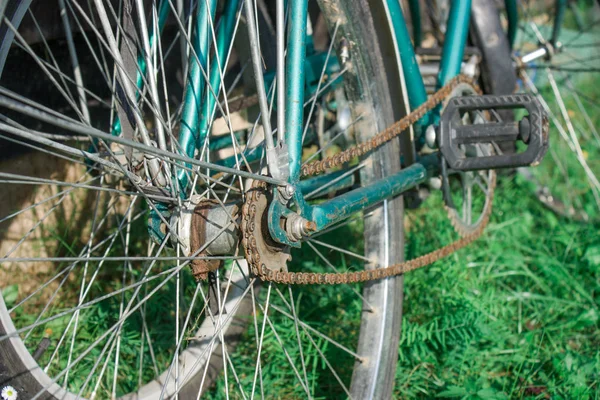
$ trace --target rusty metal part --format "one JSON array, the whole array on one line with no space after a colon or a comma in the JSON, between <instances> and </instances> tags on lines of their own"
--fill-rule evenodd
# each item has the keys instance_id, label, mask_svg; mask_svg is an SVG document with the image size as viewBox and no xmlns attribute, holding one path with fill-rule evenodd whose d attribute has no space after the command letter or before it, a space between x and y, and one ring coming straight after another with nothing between
<instances>
[{"instance_id":1,"label":"rusty metal part","mask_svg":"<svg viewBox=\"0 0 600 400\"><path fill-rule=\"evenodd\" d=\"M440 259L448 256L465 247L481 236L491 214L491 206L487 209L482 222L475 231L446 246L414 259L382 268L352 272L334 273L317 273L295 272L276 271L267 267L260 257L259 252L255 245L256 241L256 232L249 229L250 221L254 220L256 208L254 203L257 196L249 195L242 209L242 230L244 234L243 244L247 260L254 275L265 281L287 284L343 284L370 281L403 274L428 265ZM251 191L255 193L266 193L267 185L260 181L254 181ZM493 197L493 189L489 191Z\"/></svg>"},{"instance_id":2,"label":"rusty metal part","mask_svg":"<svg viewBox=\"0 0 600 400\"><path fill-rule=\"evenodd\" d=\"M494 170L484 171L489 173L488 178L488 195L487 193L484 206L481 212L481 218L474 224L466 224L459 214L456 209L446 204L444 206L450 221L455 231L463 237L465 237L479 229L481 225L486 224L489 218L485 217L490 215L492 210L493 194L496 184L497 175Z\"/></svg>"},{"instance_id":3,"label":"rusty metal part","mask_svg":"<svg viewBox=\"0 0 600 400\"><path fill-rule=\"evenodd\" d=\"M285 225L285 229L289 239L292 241L299 241L307 237L316 230L316 225L313 221L309 221L297 214L293 213L286 218Z\"/></svg>"},{"instance_id":4,"label":"rusty metal part","mask_svg":"<svg viewBox=\"0 0 600 400\"><path fill-rule=\"evenodd\" d=\"M242 209L242 222L241 227L243 238L242 242L247 260L253 274L266 281L288 284L340 284L371 281L402 274L426 266L463 248L481 236L489 220L492 210L491 206L495 187L495 175L490 184L489 196L490 198L489 207L485 207L481 222L475 229L452 243L429 253L411 260L381 268L353 272L333 273L319 273L291 272L270 268L261 256L261 251L256 245L263 240L259 237L264 231L258 232L256 221L262 221L266 208L268 188L267 183L260 181L253 181ZM390 141L440 103L449 95L456 86L462 83L472 84L472 79L461 75L455 78L427 100L424 104L408 115L375 136L367 142L354 146L339 154L305 165L302 170L302 176L310 176L323 172L328 169L342 164L373 150Z\"/></svg>"},{"instance_id":5,"label":"rusty metal part","mask_svg":"<svg viewBox=\"0 0 600 400\"><path fill-rule=\"evenodd\" d=\"M195 254L198 249L202 248L206 242L206 232L205 225L207 218L208 210L216 204L216 201L212 200L202 200L194 209L190 230L190 244L191 254ZM193 276L198 280L206 280L208 277L208 273L216 270L223 265L223 260L199 259L194 259L189 263ZM197 257L206 256L206 248L196 255Z\"/></svg>"},{"instance_id":6,"label":"rusty metal part","mask_svg":"<svg viewBox=\"0 0 600 400\"><path fill-rule=\"evenodd\" d=\"M246 193L246 201L242 208L242 218L241 222L242 242L251 272L256 275L260 276L262 271L264 272L269 271L273 273L287 273L287 261L291 259L289 247L281 245L270 239L268 227L268 206L272 198L267 186L258 184L257 181L253 181L252 185Z\"/></svg>"},{"instance_id":7,"label":"rusty metal part","mask_svg":"<svg viewBox=\"0 0 600 400\"><path fill-rule=\"evenodd\" d=\"M455 84L447 95L442 101L442 112L446 107L449 101L454 97L476 95L483 95L483 93L479 87L471 83L463 82Z\"/></svg>"},{"instance_id":8,"label":"rusty metal part","mask_svg":"<svg viewBox=\"0 0 600 400\"><path fill-rule=\"evenodd\" d=\"M236 219L239 214L239 206L235 204L220 205L216 200L204 199L195 206L191 217L191 221L189 229L189 255L193 255L199 257L207 257L228 254L233 254L237 248L238 238L239 233L236 225L231 223L231 219ZM215 259L193 259L190 263L190 267L194 277L198 280L206 280L208 276L208 272L214 271L223 265L223 260ZM197 254L194 254L201 248L203 249ZM223 226L228 226L223 232Z\"/></svg>"}]
</instances>

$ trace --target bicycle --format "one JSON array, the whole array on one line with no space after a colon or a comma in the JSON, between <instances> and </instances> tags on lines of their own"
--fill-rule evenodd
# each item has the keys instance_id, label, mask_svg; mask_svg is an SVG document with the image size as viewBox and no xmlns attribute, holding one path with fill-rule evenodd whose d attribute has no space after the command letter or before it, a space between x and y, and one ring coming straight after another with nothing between
<instances>
[{"instance_id":1,"label":"bicycle","mask_svg":"<svg viewBox=\"0 0 600 400\"><path fill-rule=\"evenodd\" d=\"M495 5L487 0L456 1L447 9L432 5L433 45L425 48L420 3L411 0L407 19L398 1L272 1L58 1L58 9L31 0L10 0L0 4L1 138L5 149L21 152L20 159L44 163L37 177L16 172L0 172L4 184L17 185L28 200L1 218L6 230L1 245L4 282L20 284L0 296L0 388L10 388L18 398L197 398L218 386L218 394L227 398L270 397L275 390L288 397L390 398L402 312L402 275L462 248L480 236L490 216L497 169L538 164L548 147L548 107L540 96L512 93L519 79L533 87L524 75L535 60L550 58L556 51L566 3L558 0L552 39L541 39L531 53L511 53L518 27L517 2L507 0L507 35ZM403 197L415 199L419 185L442 190L452 223L462 238L438 251L404 262ZM358 332L338 332L313 316L322 306L360 314ZM290 370L279 372L294 384L280 389L263 382L263 373L279 356ZM310 363L322 363L328 382L317 386ZM288 330L275 330L274 321L282 321ZM20 274L37 277L28 286ZM233 359L230 352L242 348L241 357Z\"/></svg>"}]
</instances>

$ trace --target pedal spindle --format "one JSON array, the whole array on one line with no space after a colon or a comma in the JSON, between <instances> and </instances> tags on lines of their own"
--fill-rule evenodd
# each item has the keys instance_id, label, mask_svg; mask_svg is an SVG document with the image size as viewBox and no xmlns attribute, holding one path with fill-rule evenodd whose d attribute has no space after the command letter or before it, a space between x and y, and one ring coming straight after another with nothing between
<instances>
[{"instance_id":1,"label":"pedal spindle","mask_svg":"<svg viewBox=\"0 0 600 400\"><path fill-rule=\"evenodd\" d=\"M548 148L548 132L549 128L547 115L536 97L529 94L500 95L490 95L455 97L450 99L441 117L439 141L442 154L451 169L465 171L504 168L513 168L538 164L545 154ZM485 118L480 118L485 123L467 124L463 123L466 112L472 115L469 121L475 121L478 113L492 112L499 109L513 109L517 115L524 114L520 121L502 121L490 122ZM491 145L497 149L500 142L522 142L526 147L510 154L503 154L483 155L479 152L471 152L465 151L466 146L479 144Z\"/></svg>"}]
</instances>

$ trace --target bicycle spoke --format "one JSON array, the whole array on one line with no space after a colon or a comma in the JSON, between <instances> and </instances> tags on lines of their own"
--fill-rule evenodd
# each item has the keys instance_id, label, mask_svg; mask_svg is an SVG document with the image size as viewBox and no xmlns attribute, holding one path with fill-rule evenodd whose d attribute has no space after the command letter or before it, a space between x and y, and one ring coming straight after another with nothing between
<instances>
[{"instance_id":1,"label":"bicycle spoke","mask_svg":"<svg viewBox=\"0 0 600 400\"><path fill-rule=\"evenodd\" d=\"M309 246L326 265L336 273L340 273L340 271L315 247L313 243L317 241L313 239L307 242ZM363 301L365 308L373 310L372 306L355 288L349 287L350 290L359 298Z\"/></svg>"},{"instance_id":2,"label":"bicycle spoke","mask_svg":"<svg viewBox=\"0 0 600 400\"><path fill-rule=\"evenodd\" d=\"M251 396L251 400L253 399L256 387L257 378L261 364L261 354L263 346L263 342L265 333L266 323L268 316L268 312L270 296L272 287L272 283L269 283L267 291L267 295L266 302L264 308L259 304L260 308L263 313L263 319L261 327L260 334L258 341L256 364L252 385Z\"/></svg>"},{"instance_id":3,"label":"bicycle spoke","mask_svg":"<svg viewBox=\"0 0 600 400\"><path fill-rule=\"evenodd\" d=\"M316 343L312 337L312 336L306 327L299 322L297 325L300 325L312 345L319 354L321 358L325 363L330 371L342 388L347 395L351 397L349 390L346 386L322 351ZM280 296L290 311L292 308L293 300L291 300L289 304L284 297L280 292ZM308 387L308 380L307 385Z\"/></svg>"},{"instance_id":4,"label":"bicycle spoke","mask_svg":"<svg viewBox=\"0 0 600 400\"><path fill-rule=\"evenodd\" d=\"M344 130L338 133L324 146L319 149L313 154L304 161L302 165L306 165L307 164L332 145L334 144L337 139L344 136L348 131L352 127L364 117L360 115L350 122L350 124Z\"/></svg>"},{"instance_id":5,"label":"bicycle spoke","mask_svg":"<svg viewBox=\"0 0 600 400\"><path fill-rule=\"evenodd\" d=\"M270 160L263 151L284 143L286 102L286 51L290 12L285 1L277 0L276 9L263 0L216 2L212 0L159 0L155 1L57 0L55 29L48 29L44 8L32 7L23 23L7 14L3 21L15 36L8 65L15 70L22 57L33 78L43 83L43 91L21 85L0 86L0 106L7 111L0 115L0 139L19 149L57 161L64 172L7 169L0 173L0 181L11 191L37 194L0 217L17 235L3 246L3 264L26 272L13 279L19 286L18 298L5 304L16 328L0 336L1 346L20 341L34 356L46 378L32 398L39 399L58 388L78 398L129 398L148 393L157 398L184 398L195 387L197 399L218 387L223 398L271 398L272 358L284 363L284 379L294 384L291 396L317 397L320 369L327 373L335 390L352 398L346 370L335 369L331 354L340 354L362 363L350 340L337 340L334 333L309 316L321 311L307 309L304 288L259 287L240 249L221 251L216 240L239 236L240 215L230 215L230 205L245 201L248 179L265 181L271 189L286 183L277 175L264 175ZM343 16L311 15L307 27L316 47L307 47L317 66L309 98L304 98L303 142L313 121L323 118L319 133L328 137L306 162L322 155L332 145L343 147L353 140L353 126L371 116L371 92L361 100L365 65L347 63L327 77L339 36L356 33ZM371 214L362 213L313 236L303 244L314 251L317 268L337 272L337 259L352 270L370 262L371 254L356 246L340 246L325 235ZM199 203L209 200L219 213L226 211L200 245L189 253L188 225L181 225ZM359 172L369 174L370 164L359 161L305 196L307 200L335 192L333 188ZM359 285L350 285L340 295L357 303L356 312L372 312L376 309ZM189 146L181 132L189 110L197 115L197 126L188 127L204 139ZM209 271L209 282L192 279L201 260L219 262L219 268ZM337 124L336 99L355 116ZM34 220L19 231L21 220L32 214ZM38 271L44 271L22 287L20 282ZM350 87L333 83L347 79L351 67ZM195 100L186 99L190 89L199 91ZM46 355L40 341L51 345ZM362 230L360 222L349 227ZM249 335L242 335L246 322Z\"/></svg>"},{"instance_id":6,"label":"bicycle spoke","mask_svg":"<svg viewBox=\"0 0 600 400\"><path fill-rule=\"evenodd\" d=\"M578 162L583 169L590 186L591 191L596 201L598 207L600 210L600 195L597 191L600 189L599 182L585 160L581 155L580 149L577 148L578 144L576 137L574 142L573 138L574 132L568 134L556 116L552 111L547 103L540 94L530 77L526 74L524 74L525 82L532 92L537 95L542 105L547 112L553 124L557 129L562 138L571 150L576 156ZM562 97L559 99L556 95L556 89L553 85L552 89L558 102L562 102ZM563 112L562 108L559 104L563 118L567 121ZM549 74L549 81L553 82ZM569 124L566 128L570 131ZM546 71L550 74L552 72Z\"/></svg>"},{"instance_id":7,"label":"bicycle spoke","mask_svg":"<svg viewBox=\"0 0 600 400\"><path fill-rule=\"evenodd\" d=\"M307 396L310 397L310 392L308 388L303 381L289 353L283 343L281 338L277 332L271 320L268 316L269 299L270 293L271 285L269 285L267 296L267 300L265 306L259 303L259 307L263 313L264 316L263 321L263 326L261 332L261 339L259 343L257 366L255 370L255 375L253 383L252 395L254 395L255 386L256 380L256 375L258 372L258 365L260 362L260 353L261 353L264 336L264 324L268 323L272 333L273 333L277 341L296 377L305 391Z\"/></svg>"},{"instance_id":8,"label":"bicycle spoke","mask_svg":"<svg viewBox=\"0 0 600 400\"><path fill-rule=\"evenodd\" d=\"M368 259L368 258L354 252L347 250L341 248L321 241L314 239L309 239L310 242L313 243L323 246L341 253L346 254L351 256L362 260L368 263L372 263L372 260Z\"/></svg>"},{"instance_id":9,"label":"bicycle spoke","mask_svg":"<svg viewBox=\"0 0 600 400\"><path fill-rule=\"evenodd\" d=\"M580 144L578 140L563 100L553 75L549 70L548 73L548 77L553 90L562 115L567 127L571 139L571 143L574 147L577 157L587 176L592 186L592 190L599 208L600 208L600 182L594 173L590 168L584 156Z\"/></svg>"},{"instance_id":10,"label":"bicycle spoke","mask_svg":"<svg viewBox=\"0 0 600 400\"><path fill-rule=\"evenodd\" d=\"M50 80L69 105L70 105L73 111L83 120L83 117L75 103L73 102L72 98L58 82L55 78L45 66L44 64L14 27L5 17L4 22L12 31L15 36L19 41L20 45L24 48L38 65L40 68Z\"/></svg>"},{"instance_id":11,"label":"bicycle spoke","mask_svg":"<svg viewBox=\"0 0 600 400\"><path fill-rule=\"evenodd\" d=\"M354 174L357 171L365 167L365 163L361 163L355 167L350 169L341 175L309 193L305 197L306 200L310 199L316 196L316 194L322 192L326 189L334 185L339 182L343 179ZM326 194L327 192L323 193Z\"/></svg>"},{"instance_id":12,"label":"bicycle spoke","mask_svg":"<svg viewBox=\"0 0 600 400\"><path fill-rule=\"evenodd\" d=\"M568 76L567 79L567 84L569 89L571 90L572 96L577 104L578 107L583 116L589 130L594 136L600 146L600 135L597 130L592 121L587 111L581 101L581 99L577 91L574 87Z\"/></svg>"},{"instance_id":13,"label":"bicycle spoke","mask_svg":"<svg viewBox=\"0 0 600 400\"><path fill-rule=\"evenodd\" d=\"M299 351L304 381L306 388L310 387L307 374L306 369L305 360L303 352L303 348L300 336L298 325L298 317L296 313L292 288L289 284L288 287L288 291L289 295L292 314L294 318L294 325L297 342ZM283 298L282 292L281 294L279 290L277 290L278 294ZM307 393L310 399L310 392Z\"/></svg>"},{"instance_id":14,"label":"bicycle spoke","mask_svg":"<svg viewBox=\"0 0 600 400\"><path fill-rule=\"evenodd\" d=\"M67 120L58 119L47 114L43 111L37 110L29 106L17 103L0 94L0 104L15 109L17 109L25 114L66 129L110 142L115 142L163 158L165 162L170 158L176 161L180 161L201 167L247 178L259 180L274 184L281 184L282 182L272 178L251 173L193 159L173 153L171 153L140 143L107 134L98 130L80 125ZM82 154L86 157L98 162L113 166L114 164L101 159L87 152L68 149L53 141L33 137L20 130L14 128L4 124L0 124L1 127L7 131L50 146L56 148L60 148L73 154Z\"/></svg>"},{"instance_id":15,"label":"bicycle spoke","mask_svg":"<svg viewBox=\"0 0 600 400\"><path fill-rule=\"evenodd\" d=\"M336 40L338 30L340 23L339 19L335 25L334 29L330 43L326 56L325 61L321 70L317 86L316 93L320 93L321 86L332 51L334 45ZM306 121L302 137L301 141L303 144L308 130L309 125L317 100L317 96L313 96L310 109Z\"/></svg>"}]
</instances>

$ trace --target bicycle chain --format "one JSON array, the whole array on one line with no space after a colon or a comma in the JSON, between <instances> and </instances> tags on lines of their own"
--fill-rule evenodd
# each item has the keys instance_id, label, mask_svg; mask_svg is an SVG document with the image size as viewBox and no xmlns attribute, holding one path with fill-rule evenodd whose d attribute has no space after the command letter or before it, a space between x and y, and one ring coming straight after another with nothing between
<instances>
[{"instance_id":1,"label":"bicycle chain","mask_svg":"<svg viewBox=\"0 0 600 400\"><path fill-rule=\"evenodd\" d=\"M481 94L482 92L469 76L462 75L458 75L447 84L435 93L424 103L409 114L382 131L366 142L353 146L341 152L321 160L317 160L302 166L301 173L301 177L306 177L316 175L325 171L333 167L339 166L365 154L389 142L418 121L426 114L445 100L459 84L468 84L472 86L477 93Z\"/></svg>"},{"instance_id":2,"label":"bicycle chain","mask_svg":"<svg viewBox=\"0 0 600 400\"><path fill-rule=\"evenodd\" d=\"M256 240L254 236L256 212L257 208L255 204L261 196L265 196L268 189L267 182L253 180L242 209L242 219L241 223L242 241L245 253L251 272L262 280L278 283L289 284L340 284L370 281L403 274L428 265L465 247L481 236L490 218L496 180L495 173L492 178L489 185L489 206L484 209L482 221L476 230L445 246L411 260L385 267L353 272L331 273L320 273L275 271L268 268L262 262L256 247ZM409 114L364 143L356 145L342 152L318 161L312 162L302 167L302 176L312 176L361 156L389 142L416 122L445 99L458 84L465 83L472 85L478 93L482 93L469 77L459 75L430 97L426 102ZM452 224L456 230L455 222L451 220Z\"/></svg>"}]
</instances>

